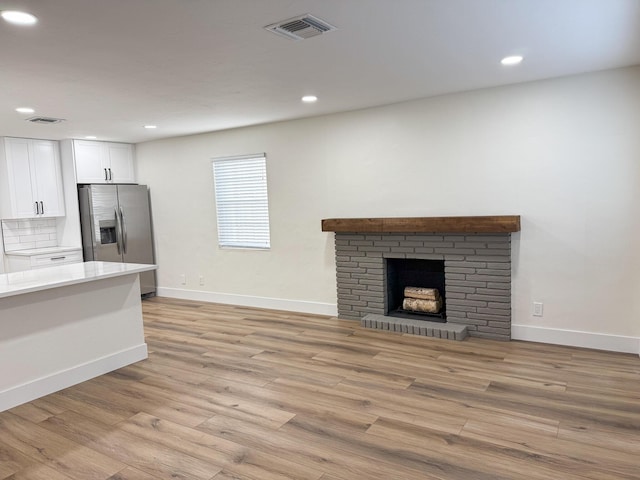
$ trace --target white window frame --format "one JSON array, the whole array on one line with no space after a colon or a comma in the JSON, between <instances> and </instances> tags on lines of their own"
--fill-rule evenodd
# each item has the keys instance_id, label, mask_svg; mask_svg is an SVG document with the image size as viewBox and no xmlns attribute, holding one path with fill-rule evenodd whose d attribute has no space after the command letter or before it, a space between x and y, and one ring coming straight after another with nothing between
<instances>
[{"instance_id":1,"label":"white window frame","mask_svg":"<svg viewBox=\"0 0 640 480\"><path fill-rule=\"evenodd\" d=\"M266 163L266 152L249 155L212 158L212 164L218 233L218 244L220 248L232 248L265 250L270 249L270 234Z\"/></svg>"}]
</instances>

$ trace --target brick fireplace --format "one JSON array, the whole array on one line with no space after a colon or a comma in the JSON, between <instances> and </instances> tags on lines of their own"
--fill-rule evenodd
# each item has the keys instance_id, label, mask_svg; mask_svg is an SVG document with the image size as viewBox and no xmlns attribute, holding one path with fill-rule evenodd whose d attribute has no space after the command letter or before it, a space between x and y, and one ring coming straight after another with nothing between
<instances>
[{"instance_id":1,"label":"brick fireplace","mask_svg":"<svg viewBox=\"0 0 640 480\"><path fill-rule=\"evenodd\" d=\"M446 320L449 324L465 326L469 335L494 339L509 340L511 336L511 232L519 231L519 216L499 216L495 217L435 217L384 219L339 219L323 220L323 231L335 231L335 245L338 310L339 318L359 320L370 314L389 316L389 293L386 282L387 272L393 259L439 260L444 263L444 292L446 308ZM412 333L412 324L418 332L419 320L397 330Z\"/></svg>"}]
</instances>

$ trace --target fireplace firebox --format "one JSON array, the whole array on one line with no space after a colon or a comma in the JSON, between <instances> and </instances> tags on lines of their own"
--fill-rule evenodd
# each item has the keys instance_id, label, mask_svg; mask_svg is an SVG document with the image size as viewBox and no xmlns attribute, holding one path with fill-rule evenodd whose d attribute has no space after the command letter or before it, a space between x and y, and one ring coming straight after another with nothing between
<instances>
[{"instance_id":1,"label":"fireplace firebox","mask_svg":"<svg viewBox=\"0 0 640 480\"><path fill-rule=\"evenodd\" d=\"M405 318L426 320L440 322L446 322L445 262L441 260L386 258L385 263L385 286L387 294L386 298L385 315ZM404 291L408 287L415 287L423 289L436 289L441 299L437 302L442 305L437 312L425 312L407 308L403 305L406 296Z\"/></svg>"}]
</instances>

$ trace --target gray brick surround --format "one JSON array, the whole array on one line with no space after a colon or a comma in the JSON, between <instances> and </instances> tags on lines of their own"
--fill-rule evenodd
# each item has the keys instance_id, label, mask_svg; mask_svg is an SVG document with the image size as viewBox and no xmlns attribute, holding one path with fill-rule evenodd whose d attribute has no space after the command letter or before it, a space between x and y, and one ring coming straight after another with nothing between
<instances>
[{"instance_id":1,"label":"gray brick surround","mask_svg":"<svg viewBox=\"0 0 640 480\"><path fill-rule=\"evenodd\" d=\"M338 310L339 318L359 320L369 313L384 315L386 302L385 279L385 258L396 258L444 260L447 321L468 326L469 336L508 340L511 336L511 237L509 233L484 234L366 233L339 233L335 234Z\"/></svg>"}]
</instances>

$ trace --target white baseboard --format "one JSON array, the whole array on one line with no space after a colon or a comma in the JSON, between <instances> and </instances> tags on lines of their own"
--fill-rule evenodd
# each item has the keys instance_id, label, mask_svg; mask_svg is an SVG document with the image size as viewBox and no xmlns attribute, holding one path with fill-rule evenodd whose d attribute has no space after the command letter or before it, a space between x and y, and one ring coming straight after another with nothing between
<instances>
[{"instance_id":1,"label":"white baseboard","mask_svg":"<svg viewBox=\"0 0 640 480\"><path fill-rule=\"evenodd\" d=\"M586 332L580 331L556 329L552 328L522 325L511 325L511 331L512 339L552 344L571 346L618 352L640 354L640 338L634 337Z\"/></svg>"},{"instance_id":2,"label":"white baseboard","mask_svg":"<svg viewBox=\"0 0 640 480\"><path fill-rule=\"evenodd\" d=\"M147 347L146 343L104 357L98 358L89 362L40 378L4 391L0 392L0 412L7 410L14 407L107 373L144 359L148 357Z\"/></svg>"},{"instance_id":3,"label":"white baseboard","mask_svg":"<svg viewBox=\"0 0 640 480\"><path fill-rule=\"evenodd\" d=\"M314 302L242 295L172 288L158 287L156 295L160 296L181 299L234 305L287 311L332 316L337 316L337 305L328 303Z\"/></svg>"}]
</instances>

